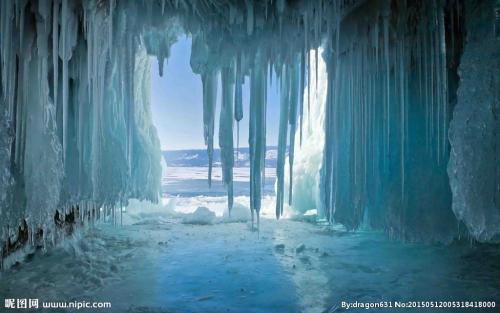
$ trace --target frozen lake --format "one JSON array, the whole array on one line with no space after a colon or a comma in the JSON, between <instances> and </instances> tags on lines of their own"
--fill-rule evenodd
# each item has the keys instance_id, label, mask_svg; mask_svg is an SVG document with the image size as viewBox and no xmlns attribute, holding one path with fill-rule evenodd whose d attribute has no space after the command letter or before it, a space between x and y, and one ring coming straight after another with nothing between
<instances>
[{"instance_id":1,"label":"frozen lake","mask_svg":"<svg viewBox=\"0 0 500 313\"><path fill-rule=\"evenodd\" d=\"M222 173L220 167L214 167L212 174L212 185L209 189L208 182L208 167L168 167L165 175L162 180L162 195L165 197L171 196L190 197L203 195L206 196L221 196L226 195L226 188L222 181ZM249 182L250 172L248 167L236 167L233 171L234 196L249 196L250 192L249 187ZM266 168L265 172L266 174L265 184L263 186L263 195L274 195L274 188L276 177L275 168Z\"/></svg>"}]
</instances>

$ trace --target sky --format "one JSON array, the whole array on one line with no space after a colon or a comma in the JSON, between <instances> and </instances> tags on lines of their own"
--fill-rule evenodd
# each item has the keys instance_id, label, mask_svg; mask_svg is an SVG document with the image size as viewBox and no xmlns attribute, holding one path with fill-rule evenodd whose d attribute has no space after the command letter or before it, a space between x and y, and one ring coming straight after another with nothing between
<instances>
[{"instance_id":1,"label":"sky","mask_svg":"<svg viewBox=\"0 0 500 313\"><path fill-rule=\"evenodd\" d=\"M191 51L191 39L183 36L171 47L171 56L165 63L163 77L159 76L158 62L155 57L151 57L151 98L153 121L157 129L161 144L162 150L198 149L205 148L203 136L202 84L200 75L194 74L189 64ZM268 86L267 120L266 141L269 147L277 144L279 124L279 94L276 84ZM247 78L243 91L244 116L240 124L240 147L248 147L249 109L249 84ZM218 149L218 128L221 98L219 84L216 114L214 141L214 147ZM234 145L236 148L236 122L234 132Z\"/></svg>"}]
</instances>

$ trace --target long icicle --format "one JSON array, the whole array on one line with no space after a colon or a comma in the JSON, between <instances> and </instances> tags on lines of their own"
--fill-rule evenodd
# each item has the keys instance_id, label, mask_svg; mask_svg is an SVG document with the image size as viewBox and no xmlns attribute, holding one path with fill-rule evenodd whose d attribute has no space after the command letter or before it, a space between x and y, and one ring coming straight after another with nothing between
<instances>
[{"instance_id":1,"label":"long icicle","mask_svg":"<svg viewBox=\"0 0 500 313\"><path fill-rule=\"evenodd\" d=\"M211 188L212 177L213 155L213 144L215 112L215 108L217 99L217 79L218 75L217 71L209 71L206 73L202 74L203 96L203 113L204 135L204 139L207 150L209 162L208 177L208 184Z\"/></svg>"},{"instance_id":2,"label":"long icicle","mask_svg":"<svg viewBox=\"0 0 500 313\"><path fill-rule=\"evenodd\" d=\"M239 142L240 138L239 123L243 117L243 109L242 94L243 76L241 66L241 56L242 55L238 54L236 62L236 70L235 85L234 114L234 118L237 123L237 139L236 160L236 164L238 164L239 156Z\"/></svg>"},{"instance_id":3,"label":"long icicle","mask_svg":"<svg viewBox=\"0 0 500 313\"><path fill-rule=\"evenodd\" d=\"M278 218L283 214L284 194L284 187L285 165L286 151L288 127L289 103L289 86L290 82L289 77L287 74L287 65L283 65L280 77L281 81L280 92L280 115L279 124L278 147L277 163L276 174L277 180L276 203L276 218Z\"/></svg>"},{"instance_id":4,"label":"long icicle","mask_svg":"<svg viewBox=\"0 0 500 313\"><path fill-rule=\"evenodd\" d=\"M227 188L228 198L228 209L230 214L233 206L233 174L234 158L233 135L233 104L234 82L234 67L224 67L221 73L222 95L222 102L220 114L219 135L219 141L222 170L222 178Z\"/></svg>"},{"instance_id":5,"label":"long icicle","mask_svg":"<svg viewBox=\"0 0 500 313\"><path fill-rule=\"evenodd\" d=\"M289 205L293 204L292 203L293 177L293 172L294 150L295 140L296 124L297 114L299 79L299 69L297 65L299 61L298 55L297 57L296 55L292 62L290 72L286 74L290 77L290 93L289 116L290 133L289 150Z\"/></svg>"}]
</instances>

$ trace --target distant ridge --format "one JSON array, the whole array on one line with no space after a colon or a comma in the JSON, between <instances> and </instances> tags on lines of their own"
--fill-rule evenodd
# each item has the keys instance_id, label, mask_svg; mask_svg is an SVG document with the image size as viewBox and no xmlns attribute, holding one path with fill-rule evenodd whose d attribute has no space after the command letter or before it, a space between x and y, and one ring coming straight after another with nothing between
<instances>
[{"instance_id":1,"label":"distant ridge","mask_svg":"<svg viewBox=\"0 0 500 313\"><path fill-rule=\"evenodd\" d=\"M161 151L167 163L167 166L176 167L204 167L208 166L208 155L206 149L188 149L184 150L171 150ZM235 167L249 167L250 162L249 147L245 148L239 148L238 155L235 150ZM277 151L277 146L270 146L266 148L266 154L265 167L276 167ZM214 149L214 157L213 164L216 168L221 166L220 155L220 149ZM236 155L238 156L238 160L236 160Z\"/></svg>"}]
</instances>

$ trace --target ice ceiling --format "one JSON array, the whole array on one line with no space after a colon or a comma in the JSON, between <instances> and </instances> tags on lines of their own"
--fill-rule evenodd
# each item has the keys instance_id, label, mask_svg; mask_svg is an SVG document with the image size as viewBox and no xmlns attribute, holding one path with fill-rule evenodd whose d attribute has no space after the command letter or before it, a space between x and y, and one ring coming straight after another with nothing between
<instances>
[{"instance_id":1,"label":"ice ceiling","mask_svg":"<svg viewBox=\"0 0 500 313\"><path fill-rule=\"evenodd\" d=\"M1 60L0 121L0 220L3 242L25 218L31 230L52 228L55 209L69 209L77 205L85 214L95 214L95 208L113 209L133 198L158 200L161 175L159 141L152 122L149 100L149 55L157 56L160 73L178 34L186 33L193 37L191 64L193 72L200 75L203 86L203 125L208 154L212 155L214 136L219 135L224 180L228 190L228 207L232 206L233 129L242 116L242 86L245 76L250 82L250 99L251 211L259 216L266 144L266 81L279 80L280 92L279 140L277 174L276 217L282 214L285 201L294 200L292 183L285 189L285 168L293 168L295 143L301 141L304 112L308 112L313 78L318 81L318 52L321 45L327 69L324 120L324 147L318 177L317 207L328 220L355 229L364 224L403 239L450 241L464 234L480 241L498 240L500 233L498 150L499 74L499 42L494 33L493 1L445 0L423 1L351 0L286 1L186 0L141 1L129 0L4 0L0 2L0 56ZM214 114L220 114L220 134L214 134ZM222 95L220 112L215 111L218 87ZM286 181L294 182L292 172Z\"/></svg>"}]
</instances>

